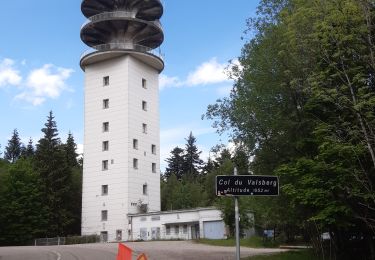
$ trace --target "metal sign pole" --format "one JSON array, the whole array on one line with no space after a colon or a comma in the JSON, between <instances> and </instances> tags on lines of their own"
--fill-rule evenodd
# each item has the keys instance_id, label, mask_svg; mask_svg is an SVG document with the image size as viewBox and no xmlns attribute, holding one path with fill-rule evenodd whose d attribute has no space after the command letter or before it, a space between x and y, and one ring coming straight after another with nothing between
<instances>
[{"instance_id":1,"label":"metal sign pole","mask_svg":"<svg viewBox=\"0 0 375 260\"><path fill-rule=\"evenodd\" d=\"M238 197L236 196L234 197L235 201L235 221L236 239L236 260L240 260L240 244L239 227L239 212L238 201ZM235 166L234 170L234 174L236 177L237 173L237 169Z\"/></svg>"}]
</instances>

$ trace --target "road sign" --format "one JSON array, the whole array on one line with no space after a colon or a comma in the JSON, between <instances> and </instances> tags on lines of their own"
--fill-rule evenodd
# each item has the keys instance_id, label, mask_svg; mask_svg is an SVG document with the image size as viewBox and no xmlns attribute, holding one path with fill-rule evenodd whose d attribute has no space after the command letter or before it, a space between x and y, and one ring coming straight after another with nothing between
<instances>
[{"instance_id":1,"label":"road sign","mask_svg":"<svg viewBox=\"0 0 375 260\"><path fill-rule=\"evenodd\" d=\"M216 195L219 196L279 196L279 180L277 176L250 175L237 175L233 176L225 175L217 175L216 178Z\"/></svg>"}]
</instances>

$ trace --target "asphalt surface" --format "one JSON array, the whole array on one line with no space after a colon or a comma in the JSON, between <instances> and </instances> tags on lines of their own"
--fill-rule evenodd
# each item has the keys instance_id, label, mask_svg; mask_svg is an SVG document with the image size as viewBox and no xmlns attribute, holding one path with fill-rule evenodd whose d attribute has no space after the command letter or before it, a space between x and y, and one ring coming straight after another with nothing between
<instances>
[{"instance_id":1,"label":"asphalt surface","mask_svg":"<svg viewBox=\"0 0 375 260\"><path fill-rule=\"evenodd\" d=\"M114 243L101 243L99 244L91 244L63 246L23 247L0 247L0 260L116 260L118 244ZM191 241L156 241L152 242L125 242L124 244L133 249L133 260L139 253L145 253L149 260L198 260L202 259L207 260L230 260L235 259L235 247L230 247L212 246L195 243ZM268 254L285 251L285 249L265 249L257 248L257 249L241 247L241 257L263 254Z\"/></svg>"}]
</instances>

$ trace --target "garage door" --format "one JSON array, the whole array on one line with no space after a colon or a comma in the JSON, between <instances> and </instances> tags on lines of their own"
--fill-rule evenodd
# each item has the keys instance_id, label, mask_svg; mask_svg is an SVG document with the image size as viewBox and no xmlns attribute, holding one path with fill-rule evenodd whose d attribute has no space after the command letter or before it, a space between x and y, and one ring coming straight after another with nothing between
<instances>
[{"instance_id":1,"label":"garage door","mask_svg":"<svg viewBox=\"0 0 375 260\"><path fill-rule=\"evenodd\" d=\"M203 222L204 232L204 238L213 239L220 239L224 238L225 228L224 222L222 221L205 221L207 222Z\"/></svg>"}]
</instances>

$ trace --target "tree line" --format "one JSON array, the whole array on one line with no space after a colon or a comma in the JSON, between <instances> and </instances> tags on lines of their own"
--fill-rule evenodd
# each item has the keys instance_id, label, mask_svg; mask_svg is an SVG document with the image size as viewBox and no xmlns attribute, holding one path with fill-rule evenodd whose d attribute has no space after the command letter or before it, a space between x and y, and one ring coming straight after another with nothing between
<instances>
[{"instance_id":1,"label":"tree line","mask_svg":"<svg viewBox=\"0 0 375 260\"><path fill-rule=\"evenodd\" d=\"M191 131L186 140L185 148L175 147L170 153L170 157L166 158L167 166L164 172L161 176L161 208L163 211L215 206L223 211L223 217L225 222L229 227L231 234L234 234L234 204L232 198L217 198L216 193L215 181L217 175L229 175L233 174L234 167L237 166L239 174L249 174L249 157L247 152L239 147L231 151L223 145L217 145L211 149L212 157L211 155L205 163L201 158L201 152L198 148L196 143L197 141ZM243 232L245 228L250 227L252 223L248 213L253 213L249 207L241 206L241 227Z\"/></svg>"},{"instance_id":2,"label":"tree line","mask_svg":"<svg viewBox=\"0 0 375 260\"><path fill-rule=\"evenodd\" d=\"M205 117L214 121L214 126L220 133L228 131L235 142L244 146L254 158L249 167L254 174L272 174L280 176L281 194L278 198L248 199L249 206L257 213L255 219L270 227L274 227L287 239L291 240L298 235L310 238L316 248L321 248L320 253L327 256L325 248L337 259L375 259L375 117L375 49L374 40L375 3L369 0L315 0L311 1L295 0L261 0L256 17L247 20L247 32L250 38L243 47L238 65L228 71L235 83L230 96L222 99L208 107ZM328 233L330 239L322 241L322 233Z\"/></svg>"},{"instance_id":3,"label":"tree line","mask_svg":"<svg viewBox=\"0 0 375 260\"><path fill-rule=\"evenodd\" d=\"M62 143L58 135L58 130L52 112L48 114L47 121L42 129L43 136L34 147L31 138L26 146L21 142L18 131L15 129L4 151L4 159L0 159L0 245L20 245L29 244L35 238L61 236L80 234L81 216L82 167L77 159L76 146L73 135L69 133L66 142Z\"/></svg>"}]
</instances>

